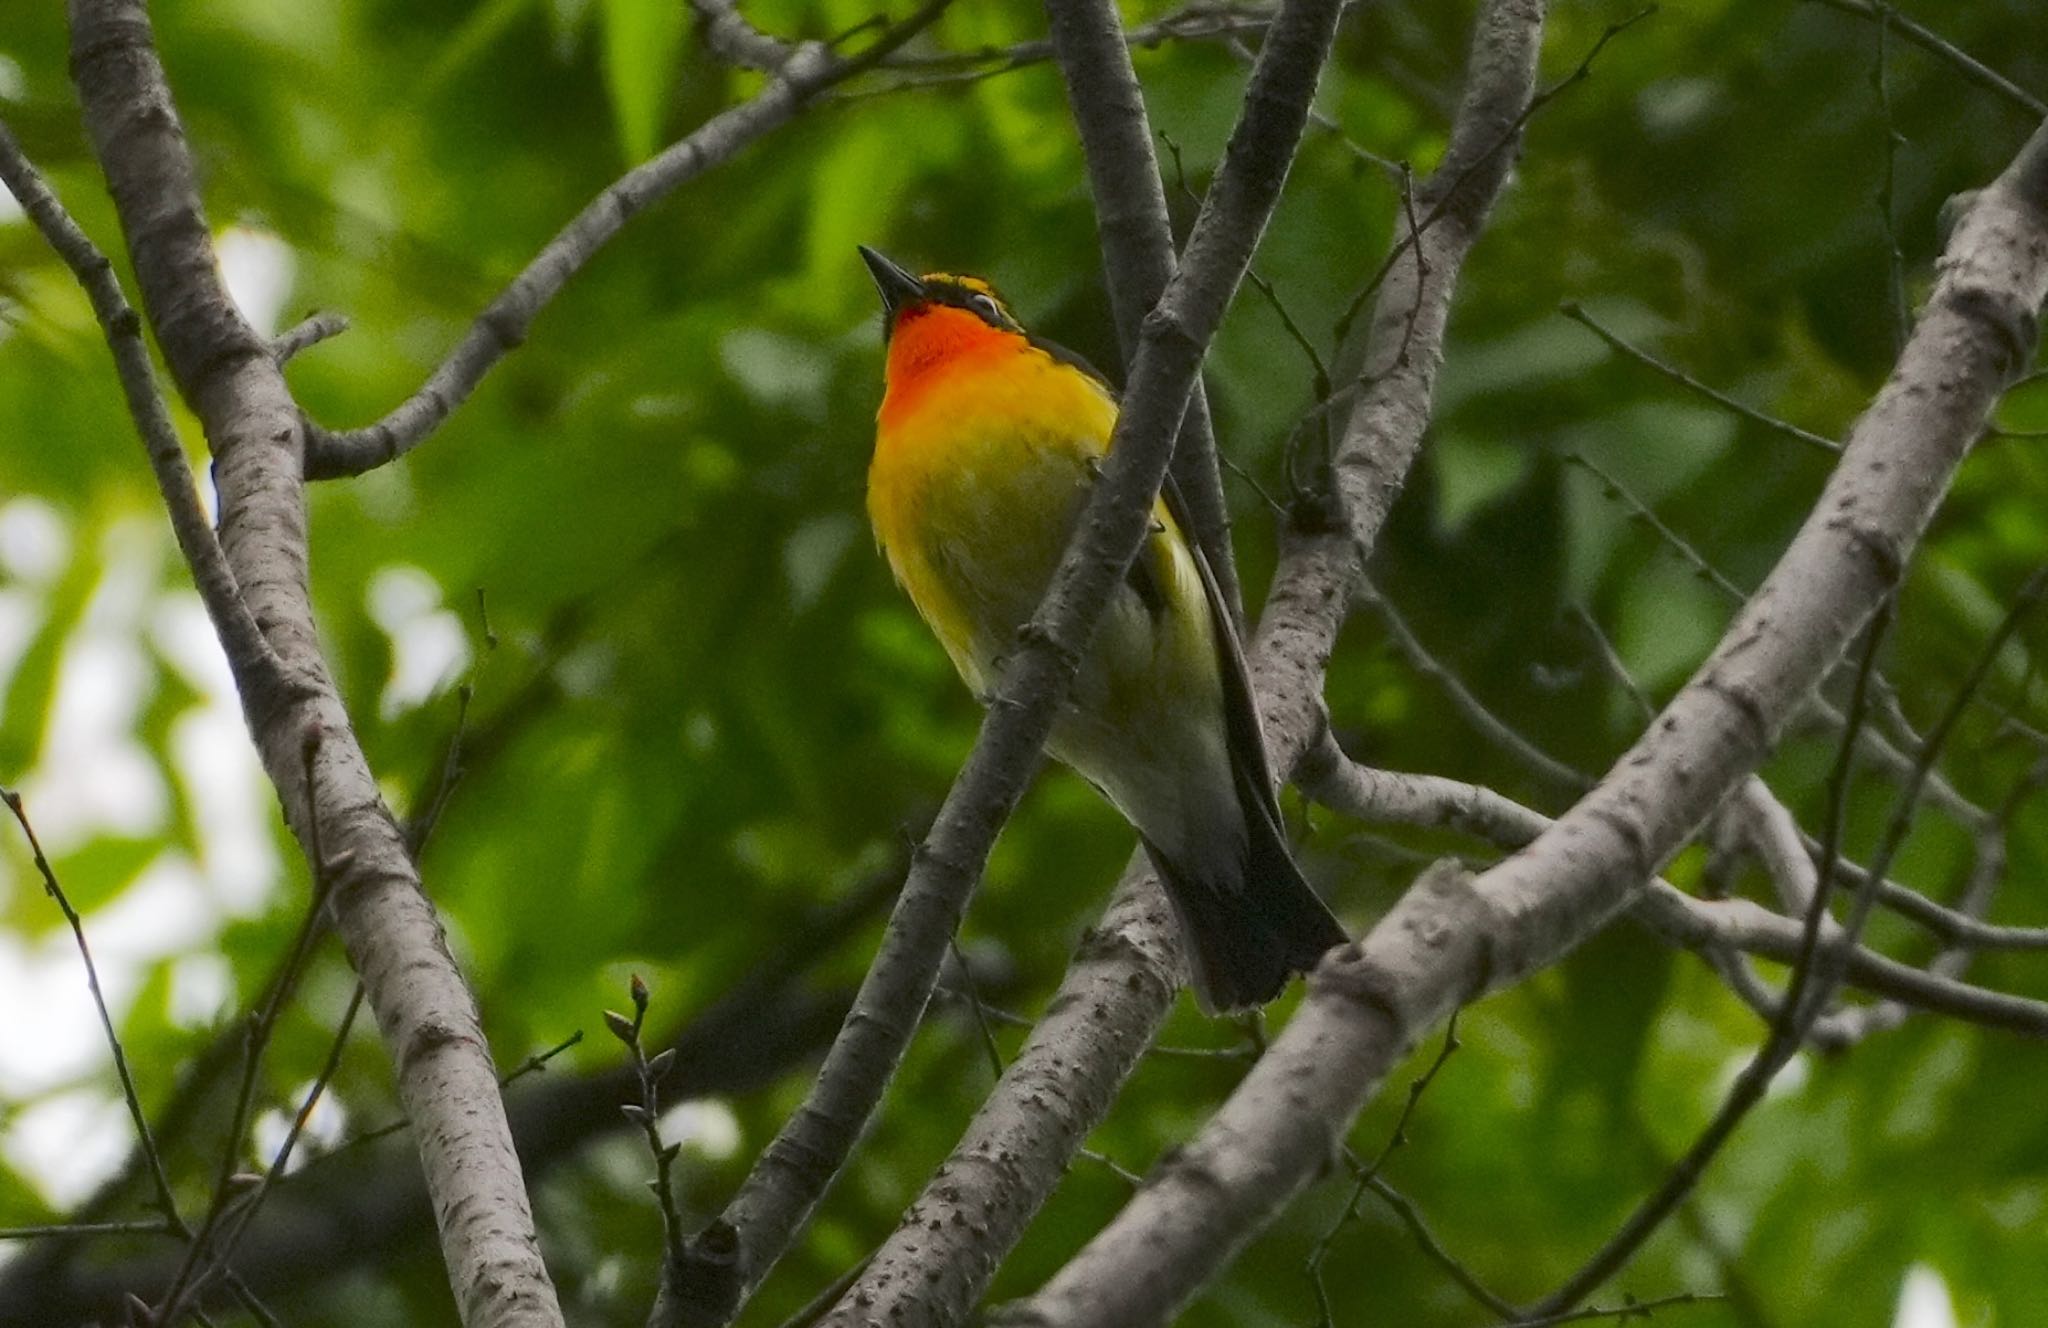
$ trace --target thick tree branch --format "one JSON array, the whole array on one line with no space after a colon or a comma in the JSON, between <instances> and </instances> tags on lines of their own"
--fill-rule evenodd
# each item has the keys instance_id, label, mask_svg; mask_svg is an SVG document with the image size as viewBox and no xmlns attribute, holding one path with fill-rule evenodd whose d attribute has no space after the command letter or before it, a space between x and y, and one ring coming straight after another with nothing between
<instances>
[{"instance_id":1,"label":"thick tree branch","mask_svg":"<svg viewBox=\"0 0 2048 1328\"><path fill-rule=\"evenodd\" d=\"M878 64L933 21L951 0L929 0L916 12L854 57L841 59L819 43L799 43L778 61L767 85L749 101L725 111L607 187L551 239L511 284L478 315L469 332L415 394L373 425L337 432L306 421L306 478L318 480L361 474L402 456L430 436L506 353L520 345L537 315L582 267L636 215L686 182L724 162L792 118L823 91ZM727 39L745 22L725 4L704 7L723 16L718 32Z\"/></svg>"},{"instance_id":2,"label":"thick tree branch","mask_svg":"<svg viewBox=\"0 0 2048 1328\"><path fill-rule=\"evenodd\" d=\"M277 685L264 658L231 635L223 639L259 753L303 847L312 852L315 802L322 854L314 873L333 882L333 912L397 1068L399 1087L435 1201L450 1278L466 1323L555 1325L562 1319L535 1243L530 1210L477 1015L397 827L385 807L322 658L309 602L299 417L267 344L243 321L221 284L191 160L140 0L71 0L72 64L90 136L120 216L148 315L175 380L204 427L215 461L224 557L244 602L292 684ZM318 735L318 760L304 763L303 749Z\"/></svg>"},{"instance_id":3,"label":"thick tree branch","mask_svg":"<svg viewBox=\"0 0 2048 1328\"><path fill-rule=\"evenodd\" d=\"M1107 1114L1118 1090L1156 1035L1179 989L1182 969L1177 920L1143 857L1133 860L1101 922L1088 932L1045 1014L928 1184L822 1324L826 1328L856 1328L872 1321L915 1326L965 1323L1002 1262L1067 1169L1080 1145Z\"/></svg>"},{"instance_id":4,"label":"thick tree branch","mask_svg":"<svg viewBox=\"0 0 2048 1328\"><path fill-rule=\"evenodd\" d=\"M1948 247L1940 282L1893 375L1857 426L1817 507L1714 654L1602 783L1528 848L1476 879L1452 868L1427 872L1365 941L1324 961L1302 1009L1208 1126L1017 1317L1029 1323L1131 1325L1156 1322L1206 1282L1324 1162L1344 1128L1401 1053L1455 1007L1550 964L1639 898L1654 871L1762 758L1779 731L1899 578L1908 556L2007 380L2031 357L2039 306L2048 292L2048 126L2041 127L2001 178L1976 199Z\"/></svg>"},{"instance_id":5,"label":"thick tree branch","mask_svg":"<svg viewBox=\"0 0 2048 1328\"><path fill-rule=\"evenodd\" d=\"M795 1237L857 1140L919 1020L942 958L995 836L1020 797L1102 610L1141 541L1203 356L1277 203L1335 27L1342 0L1293 0L1274 20L1241 117L1191 235L1185 262L1144 323L1127 393L1099 481L1037 614L1023 631L975 747L916 857L878 955L812 1092L763 1157L721 1218L691 1243L691 1258L668 1272L653 1323L725 1322Z\"/></svg>"},{"instance_id":6,"label":"thick tree branch","mask_svg":"<svg viewBox=\"0 0 2048 1328\"><path fill-rule=\"evenodd\" d=\"M1355 764L1329 738L1307 757L1298 773L1301 784L1319 801L1337 811L1373 823L1455 830L1507 850L1523 848L1551 827L1553 820L1488 788L1433 775L1381 770ZM1712 960L1718 953L1746 953L1788 964L1798 959L1801 923L1746 899L1702 900L1659 878L1632 906L1631 918L1663 939ZM1850 956L1844 978L1849 984L1899 1004L2037 1038L2048 1038L2048 1002L1987 990L1961 982L1953 972L1917 969L1859 946ZM1825 924L1823 934L1830 945L1840 944L1840 930Z\"/></svg>"},{"instance_id":7,"label":"thick tree branch","mask_svg":"<svg viewBox=\"0 0 2048 1328\"><path fill-rule=\"evenodd\" d=\"M1106 1115L1109 1097L1135 1061L1131 1047L1151 1041L1174 995L1160 983L1178 932L1157 912L1162 902L1150 880L1127 878L1103 923L1084 946L1047 1015L867 1273L857 1281L838 1312L855 1322L884 1313L906 1323L957 1324L979 1299L1004 1257L1061 1178L1080 1143ZM1373 400L1387 430L1414 429L1404 445L1411 457L1426 423L1448 305L1465 255L1505 177L1514 153L1499 148L1532 93L1541 10L1528 26L1483 22L1475 40L1467 113L1453 132L1452 170L1432 187L1458 222L1424 232L1425 265L1403 264L1380 300L1400 315L1374 320L1370 355L1391 360L1401 341L1410 342L1409 362L1377 386ZM1325 729L1321 692L1324 669L1362 568L1361 542L1349 531L1317 529L1293 532L1249 658L1275 769L1290 770ZM936 1276L929 1290L904 1282L913 1246L921 1246L919 1278ZM1382 506L1361 538L1376 534ZM1467 169L1476 160L1498 168Z\"/></svg>"},{"instance_id":8,"label":"thick tree branch","mask_svg":"<svg viewBox=\"0 0 2048 1328\"><path fill-rule=\"evenodd\" d=\"M1114 4L1104 0L1047 0L1051 38L1088 168L1103 256L1103 268L1121 348L1127 362L1136 349L1143 316L1157 304L1177 265L1165 190L1142 92L1131 59L1128 37ZM1195 528L1188 533L1206 554L1226 599L1241 619L1243 611L1218 460L1218 449L1205 391L1198 379L1171 466Z\"/></svg>"},{"instance_id":9,"label":"thick tree branch","mask_svg":"<svg viewBox=\"0 0 2048 1328\"><path fill-rule=\"evenodd\" d=\"M213 626L231 655L249 660L273 686L282 680L281 667L243 600L214 531L206 517L183 446L157 384L138 316L127 302L111 263L76 223L26 157L6 124L0 121L0 180L83 286L112 353L130 416L140 434L179 546Z\"/></svg>"}]
</instances>

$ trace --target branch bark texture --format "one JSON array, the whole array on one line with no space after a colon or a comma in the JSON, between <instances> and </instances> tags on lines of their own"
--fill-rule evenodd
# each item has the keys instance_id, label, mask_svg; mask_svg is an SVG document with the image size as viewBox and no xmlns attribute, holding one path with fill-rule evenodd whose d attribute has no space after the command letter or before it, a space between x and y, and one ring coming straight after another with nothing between
<instances>
[{"instance_id":1,"label":"branch bark texture","mask_svg":"<svg viewBox=\"0 0 2048 1328\"><path fill-rule=\"evenodd\" d=\"M562 1318L535 1242L531 1213L477 1014L397 826L382 800L319 650L308 592L300 417L265 343L242 319L221 285L192 164L143 6L136 0L71 0L72 64L87 127L119 214L150 322L178 386L204 427L213 454L222 515L221 547L240 594L282 672L233 635L223 638L258 751L301 845L314 852L313 825L325 855L312 870L333 885L333 912L397 1067L399 1094L415 1130L451 1280L466 1325L557 1325Z\"/></svg>"},{"instance_id":2,"label":"branch bark texture","mask_svg":"<svg viewBox=\"0 0 2048 1328\"><path fill-rule=\"evenodd\" d=\"M1155 306L1173 275L1177 263L1166 197L1143 96L1117 8L1107 0L1047 0L1051 39L1082 146L1094 200L1106 282L1121 348L1127 360L1135 351L1144 315ZM1231 548L1229 515L1221 482L1218 447L1205 391L1198 379L1175 452L1173 470L1195 529L1189 533L1207 555L1227 603L1242 617L1241 591Z\"/></svg>"},{"instance_id":3,"label":"branch bark texture","mask_svg":"<svg viewBox=\"0 0 2048 1328\"><path fill-rule=\"evenodd\" d=\"M838 1326L878 1322L945 1326L964 1322L1001 1263L1059 1181L1164 1019L1175 993L1160 977L1171 973L1175 934L1154 884L1129 875L1101 925L1085 943L1047 1014L902 1222L827 1321ZM1393 437L1403 456L1413 458L1427 421L1448 307L1465 256L1506 177L1516 123L1532 93L1541 9L1527 25L1484 20L1475 39L1468 94L1443 171L1428 186L1447 218L1423 233L1425 264L1399 263L1380 292L1381 311L1365 332L1368 362L1392 364L1367 398L1386 417L1364 437ZM1326 664L1363 572L1363 553L1386 510L1379 504L1366 531L1322 529L1292 532L1249 658L1275 768L1290 771L1326 732L1321 695Z\"/></svg>"},{"instance_id":4,"label":"branch bark texture","mask_svg":"<svg viewBox=\"0 0 2048 1328\"><path fill-rule=\"evenodd\" d=\"M1891 378L1852 431L1840 465L1786 553L1706 663L1598 787L1522 852L1477 878L1446 864L1428 871L1364 941L1326 960L1301 1011L1199 1137L1171 1161L1103 1232L1013 1317L1018 1323L1123 1326L1160 1322L1204 1284L1322 1165L1351 1119L1399 1056L1459 1004L1520 980L1560 957L1637 899L1655 871L1765 755L1778 732L1901 576L1905 562L2004 384L2032 355L2039 307L2048 293L2048 126L2041 128L2006 172L1976 200L1947 248L1939 283Z\"/></svg>"},{"instance_id":5,"label":"branch bark texture","mask_svg":"<svg viewBox=\"0 0 2048 1328\"><path fill-rule=\"evenodd\" d=\"M1342 0L1292 0L1276 16L1221 168L1195 222L1186 261L1143 322L1128 389L1100 480L1042 604L1026 628L973 751L921 846L876 960L811 1092L717 1222L694 1241L684 1267L670 1269L652 1323L725 1322L794 1239L858 1138L923 1011L944 952L995 837L1027 785L1050 727L1106 603L1142 540L1204 354L1278 201L1335 28Z\"/></svg>"}]
</instances>

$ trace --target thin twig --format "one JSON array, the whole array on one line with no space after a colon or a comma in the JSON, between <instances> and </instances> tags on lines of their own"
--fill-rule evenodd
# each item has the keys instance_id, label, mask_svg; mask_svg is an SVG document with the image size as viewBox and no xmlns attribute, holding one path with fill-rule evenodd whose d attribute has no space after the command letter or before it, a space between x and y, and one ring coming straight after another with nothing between
<instances>
[{"instance_id":1,"label":"thin twig","mask_svg":"<svg viewBox=\"0 0 2048 1328\"><path fill-rule=\"evenodd\" d=\"M1696 394L1759 426L1829 455L1838 455L1842 449L1839 443L1753 407L1703 382L1682 370L1640 349L1600 322L1576 301L1568 301L1559 306L1559 313L1588 329L1616 352Z\"/></svg>"},{"instance_id":2,"label":"thin twig","mask_svg":"<svg viewBox=\"0 0 2048 1328\"><path fill-rule=\"evenodd\" d=\"M1415 1203L1381 1177L1368 1176L1366 1183L1370 1191L1390 1207L1425 1254L1447 1272L1455 1282L1479 1304L1504 1320L1514 1320L1518 1313L1514 1304L1493 1291L1467 1266L1446 1248L1430 1228Z\"/></svg>"},{"instance_id":3,"label":"thin twig","mask_svg":"<svg viewBox=\"0 0 2048 1328\"><path fill-rule=\"evenodd\" d=\"M278 365L283 365L308 349L347 331L351 325L350 320L338 313L316 312L274 339L271 344L271 354Z\"/></svg>"},{"instance_id":4,"label":"thin twig","mask_svg":"<svg viewBox=\"0 0 2048 1328\"><path fill-rule=\"evenodd\" d=\"M1418 224L1411 219L1407 234L1394 246L1368 281L1360 288L1337 323L1336 340L1342 345L1356 320L1410 246L1419 244L1421 235L1440 221L1459 192L1464 176L1476 172L1501 151L1516 143L1527 124L1543 107L1590 76L1594 62L1609 43L1626 30L1657 13L1657 6L1650 4L1624 19L1609 24L1569 75L1546 88L1538 90L1488 148L1472 160L1458 178L1453 179Z\"/></svg>"},{"instance_id":5,"label":"thin twig","mask_svg":"<svg viewBox=\"0 0 2048 1328\"><path fill-rule=\"evenodd\" d=\"M253 1223L273 1185L288 1172L293 1153L327 1087L337 1072L365 996L364 987L358 981L353 990L323 1063L317 1072L257 1188L238 1209L234 1223L219 1240L212 1256L213 1268L220 1270L228 1269L235 1248ZM207 1278L203 1273L197 1281L202 1285Z\"/></svg>"},{"instance_id":6,"label":"thin twig","mask_svg":"<svg viewBox=\"0 0 2048 1328\"><path fill-rule=\"evenodd\" d=\"M1390 600L1368 580L1361 580L1356 597L1380 617L1391 642L1413 669L1431 679L1448 697L1458 711L1477 732L1544 779L1570 791L1582 791L1591 786L1593 780L1538 747L1492 711L1458 677L1422 643Z\"/></svg>"},{"instance_id":7,"label":"thin twig","mask_svg":"<svg viewBox=\"0 0 2048 1328\"><path fill-rule=\"evenodd\" d=\"M241 1166L246 1132L254 1110L263 1056L317 941L323 932L323 916L339 864L329 862L324 852L318 799L308 798L308 860L314 876L312 898L289 951L289 959L256 1012L250 1016L245 1027L242 1072L210 1204L187 1249L185 1260L159 1301L152 1319L168 1328L200 1288L200 1268L214 1256L214 1236L231 1212L239 1209L253 1190ZM324 737L318 728L307 731L301 746L302 775L310 789Z\"/></svg>"},{"instance_id":8,"label":"thin twig","mask_svg":"<svg viewBox=\"0 0 2048 1328\"><path fill-rule=\"evenodd\" d=\"M603 1013L608 1028L627 1049L636 1077L641 1100L621 1106L622 1115L642 1134L655 1165L655 1175L649 1186L655 1195L662 1223L664 1258L671 1261L681 1258L684 1245L684 1232L672 1179L673 1165L680 1152L681 1143L664 1143L660 1133L659 1083L675 1060L675 1048L668 1048L651 1058L645 1056L641 1036L651 997L647 985L636 973L629 980L629 995L634 1013L630 1018L609 1009Z\"/></svg>"},{"instance_id":9,"label":"thin twig","mask_svg":"<svg viewBox=\"0 0 2048 1328\"><path fill-rule=\"evenodd\" d=\"M755 97L722 113L610 185L563 227L499 296L480 313L465 336L416 393L374 424L337 433L307 421L307 478L320 479L357 475L396 459L424 441L464 401L505 354L521 343L533 321L575 274L635 216L688 181L728 159L789 120L823 91L880 65L939 16L951 0L929 0L853 57L840 58L820 43L800 43Z\"/></svg>"},{"instance_id":10,"label":"thin twig","mask_svg":"<svg viewBox=\"0 0 2048 1328\"><path fill-rule=\"evenodd\" d=\"M89 990L111 1054L123 1095L154 1189L154 1206L179 1236L188 1235L137 1089L136 1082L104 996L80 914L72 905L42 848L18 793L0 786L0 797L24 833L47 895L57 904L71 931L85 969Z\"/></svg>"},{"instance_id":11,"label":"thin twig","mask_svg":"<svg viewBox=\"0 0 2048 1328\"><path fill-rule=\"evenodd\" d=\"M1952 65L1968 80L1996 93L2037 121L2048 117L2048 103L2034 96L1953 44L1881 0L1815 0L1827 7L1871 21L1888 24L1903 37Z\"/></svg>"},{"instance_id":12,"label":"thin twig","mask_svg":"<svg viewBox=\"0 0 2048 1328\"><path fill-rule=\"evenodd\" d=\"M1370 1185L1393 1153L1408 1142L1407 1127L1424 1092L1453 1052L1461 1046L1456 1037L1456 1012L1448 1020L1443 1043L1433 1060L1409 1087L1406 1099L1388 1139L1369 1165L1354 1166L1355 1182L1346 1204L1336 1219L1313 1246L1304 1264L1304 1274L1309 1278L1319 1309L1319 1328L1334 1328L1334 1315L1322 1277L1322 1268L1337 1237L1347 1225L1357 1218Z\"/></svg>"},{"instance_id":13,"label":"thin twig","mask_svg":"<svg viewBox=\"0 0 2048 1328\"><path fill-rule=\"evenodd\" d=\"M49 1237L88 1237L114 1235L158 1235L176 1237L181 1233L169 1222L159 1219L146 1220L61 1223L0 1228L0 1242L33 1240Z\"/></svg>"}]
</instances>

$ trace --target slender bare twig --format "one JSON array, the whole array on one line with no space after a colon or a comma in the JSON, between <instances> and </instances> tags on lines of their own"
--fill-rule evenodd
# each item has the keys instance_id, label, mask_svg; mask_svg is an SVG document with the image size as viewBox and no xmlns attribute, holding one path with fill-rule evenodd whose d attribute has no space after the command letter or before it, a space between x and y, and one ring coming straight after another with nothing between
<instances>
[{"instance_id":1,"label":"slender bare twig","mask_svg":"<svg viewBox=\"0 0 2048 1328\"><path fill-rule=\"evenodd\" d=\"M180 1233L165 1220L134 1220L93 1222L59 1223L0 1228L0 1241L23 1241L54 1237L85 1237L109 1235L159 1235L176 1237Z\"/></svg>"},{"instance_id":2,"label":"slender bare twig","mask_svg":"<svg viewBox=\"0 0 2048 1328\"><path fill-rule=\"evenodd\" d=\"M1143 95L1133 67L1126 32L1114 5L1095 0L1052 0L1047 4L1050 38L1082 149L1094 203L1105 279L1122 356L1127 365L1138 347L1143 319L1154 308L1179 265L1162 176ZM1242 620L1242 597L1231 545L1229 513L1221 485L1220 457L1206 392L1198 378L1176 445L1171 471L1187 506L1192 538L1205 556L1235 619Z\"/></svg>"},{"instance_id":3,"label":"slender bare twig","mask_svg":"<svg viewBox=\"0 0 2048 1328\"><path fill-rule=\"evenodd\" d=\"M1571 792L1582 792L1593 784L1589 777L1544 751L1486 706L1447 665L1422 643L1393 604L1369 579L1360 581L1356 598L1379 616L1395 649L1413 668L1436 684L1452 702L1454 707L1480 735L1550 783Z\"/></svg>"},{"instance_id":4,"label":"slender bare twig","mask_svg":"<svg viewBox=\"0 0 2048 1328\"><path fill-rule=\"evenodd\" d=\"M152 1133L131 1068L108 1007L80 915L71 904L39 842L18 792L0 787L0 803L4 803L23 832L47 895L56 903L69 926L86 972L87 983L116 1071L126 1105L154 1188L154 1204L165 1220L181 1236L186 1234L169 1178Z\"/></svg>"},{"instance_id":5,"label":"slender bare twig","mask_svg":"<svg viewBox=\"0 0 2048 1328\"><path fill-rule=\"evenodd\" d=\"M1882 0L1815 0L1827 7L1871 21L1887 24L1909 41L1950 64L1968 80L1997 94L2018 109L2036 119L2048 118L2048 102L2034 96L1953 44Z\"/></svg>"},{"instance_id":6,"label":"slender bare twig","mask_svg":"<svg viewBox=\"0 0 2048 1328\"><path fill-rule=\"evenodd\" d=\"M71 931L86 972L88 985L115 1067L122 1092L154 1192L153 1202L163 1219L158 1223L139 1224L144 1231L163 1231L186 1242L189 1250L198 1248L198 1238L182 1216L140 1097L139 1090L104 996L81 917L66 895L37 837L19 793L0 786L0 798L22 830L46 893L59 907ZM239 1278L228 1277L229 1290L249 1313L262 1320L270 1313ZM68 1231L60 1225L53 1234L106 1234L106 1230L130 1223L79 1224Z\"/></svg>"},{"instance_id":7,"label":"slender bare twig","mask_svg":"<svg viewBox=\"0 0 2048 1328\"><path fill-rule=\"evenodd\" d=\"M260 1181L253 1191L241 1164L259 1085L263 1056L324 926L323 915L335 879L322 840L322 830L316 807L308 828L308 858L314 874L310 902L288 952L289 957L263 1001L245 1024L242 1071L210 1205L188 1247L187 1258L153 1310L152 1322L171 1328L200 1288L202 1266L209 1262L225 1267L215 1248L215 1235L232 1212L265 1186ZM309 784L325 738L318 729L307 732L302 747L302 764Z\"/></svg>"},{"instance_id":8,"label":"slender bare twig","mask_svg":"<svg viewBox=\"0 0 2048 1328\"><path fill-rule=\"evenodd\" d=\"M359 981L355 986L323 1062L305 1095L258 1186L235 1210L232 1223L216 1243L209 1267L195 1278L195 1287L203 1287L210 1277L231 1269L233 1253L260 1211L272 1187L288 1172L292 1155L326 1089L337 1072L366 993Z\"/></svg>"},{"instance_id":9,"label":"slender bare twig","mask_svg":"<svg viewBox=\"0 0 2048 1328\"><path fill-rule=\"evenodd\" d=\"M2020 807L2048 781L2048 763L2043 763L2017 782L1994 816L1993 824L1977 831L1973 848L1974 860L1955 909L1959 916L1978 919L1989 909L2007 870L2007 835ZM1825 1033L1817 1026L1815 1040L1832 1049L1846 1047L1870 1035L1899 1025L1912 1011L1906 1003L1886 999L1831 1015ZM1969 945L1951 942L1935 954L1925 966L1930 973L1943 978L1962 979L1978 951ZM1880 892L1891 883L1879 882Z\"/></svg>"},{"instance_id":10,"label":"slender bare twig","mask_svg":"<svg viewBox=\"0 0 2048 1328\"><path fill-rule=\"evenodd\" d=\"M881 63L937 18L951 0L930 0L853 57L840 58L820 43L801 43L777 64L768 84L749 101L728 109L607 187L557 233L501 294L478 315L467 335L433 372L421 389L373 425L337 432L306 423L306 474L311 480L356 475L398 458L425 440L462 403L503 356L522 343L534 319L578 271L635 216L688 181L722 163L789 120L820 93Z\"/></svg>"},{"instance_id":11,"label":"slender bare twig","mask_svg":"<svg viewBox=\"0 0 2048 1328\"><path fill-rule=\"evenodd\" d=\"M1836 762L1828 784L1828 807L1818 885L1805 915L1799 954L1769 1037L1738 1076L1712 1121L1659 1185L1607 1242L1556 1290L1533 1308L1533 1317L1567 1312L1619 1270L1696 1186L1709 1165L1776 1076L1806 1040L1808 1029L1832 998L1845 964L1840 960L1819 964L1820 944L1846 819L1859 730L1865 720L1868 685L1889 615L1881 612L1869 625ZM1853 950L1867 913L1870 891L1865 887L1844 931L1846 950Z\"/></svg>"},{"instance_id":12,"label":"slender bare twig","mask_svg":"<svg viewBox=\"0 0 2048 1328\"><path fill-rule=\"evenodd\" d=\"M1568 301L1559 307L1563 315L1585 327L1616 352L1696 394L1768 430L1829 455L1839 455L1841 447L1839 443L1753 407L1703 382L1682 370L1640 349L1591 315L1577 301Z\"/></svg>"},{"instance_id":13,"label":"slender bare twig","mask_svg":"<svg viewBox=\"0 0 2048 1328\"><path fill-rule=\"evenodd\" d=\"M269 348L274 359L281 367L306 350L346 332L351 325L347 318L336 313L316 312L274 339Z\"/></svg>"},{"instance_id":14,"label":"slender bare twig","mask_svg":"<svg viewBox=\"0 0 2048 1328\"><path fill-rule=\"evenodd\" d=\"M283 678L283 667L258 627L202 505L182 444L158 385L137 314L128 303L112 265L69 214L21 150L6 124L0 121L0 180L85 289L114 360L128 411L142 441L178 543L213 626L232 653L256 662L274 682Z\"/></svg>"},{"instance_id":15,"label":"slender bare twig","mask_svg":"<svg viewBox=\"0 0 2048 1328\"><path fill-rule=\"evenodd\" d=\"M1381 1177L1374 1175L1366 1177L1366 1187L1392 1210L1426 1256L1443 1268L1453 1281L1479 1304L1501 1319L1512 1319L1517 1311L1513 1303L1493 1292L1475 1273L1445 1247L1424 1219L1419 1208L1412 1200Z\"/></svg>"},{"instance_id":16,"label":"slender bare twig","mask_svg":"<svg viewBox=\"0 0 2048 1328\"><path fill-rule=\"evenodd\" d=\"M1334 1315L1322 1277L1322 1268L1337 1237L1358 1216L1371 1182L1376 1179L1391 1155L1408 1142L1407 1128L1423 1094L1450 1057L1460 1046L1456 1034L1456 1013L1447 1022L1444 1039L1437 1054L1419 1076L1410 1084L1405 1102L1385 1143L1370 1164L1360 1165L1347 1154L1347 1160L1353 1163L1354 1186L1344 1208L1312 1248L1304 1263L1304 1273L1310 1282L1320 1313L1319 1328L1334 1328Z\"/></svg>"},{"instance_id":17,"label":"slender bare twig","mask_svg":"<svg viewBox=\"0 0 2048 1328\"><path fill-rule=\"evenodd\" d=\"M1494 157L1518 144L1522 130L1543 107L1590 77L1596 60L1610 42L1633 26L1657 13L1657 5L1649 4L1621 20L1608 24L1571 72L1557 82L1536 92L1524 105L1512 122L1499 134L1494 143L1474 159L1461 165L1461 170L1473 173L1487 166ZM1454 179L1449 187L1416 223L1411 214L1405 233L1372 276L1360 288L1337 323L1337 337L1340 342L1347 338L1351 327L1408 249L1418 243L1423 232L1440 222L1461 181Z\"/></svg>"}]
</instances>

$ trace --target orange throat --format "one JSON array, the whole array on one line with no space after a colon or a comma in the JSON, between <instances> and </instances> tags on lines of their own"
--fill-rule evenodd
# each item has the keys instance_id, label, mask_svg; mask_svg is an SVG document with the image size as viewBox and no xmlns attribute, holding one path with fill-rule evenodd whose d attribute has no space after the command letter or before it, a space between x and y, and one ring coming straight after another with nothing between
<instances>
[{"instance_id":1,"label":"orange throat","mask_svg":"<svg viewBox=\"0 0 2048 1328\"><path fill-rule=\"evenodd\" d=\"M885 392L878 419L884 431L896 427L915 412L934 387L959 373L985 367L1031 348L1023 335L993 327L971 312L946 305L930 305L906 310L898 319L890 339L885 372Z\"/></svg>"}]
</instances>

